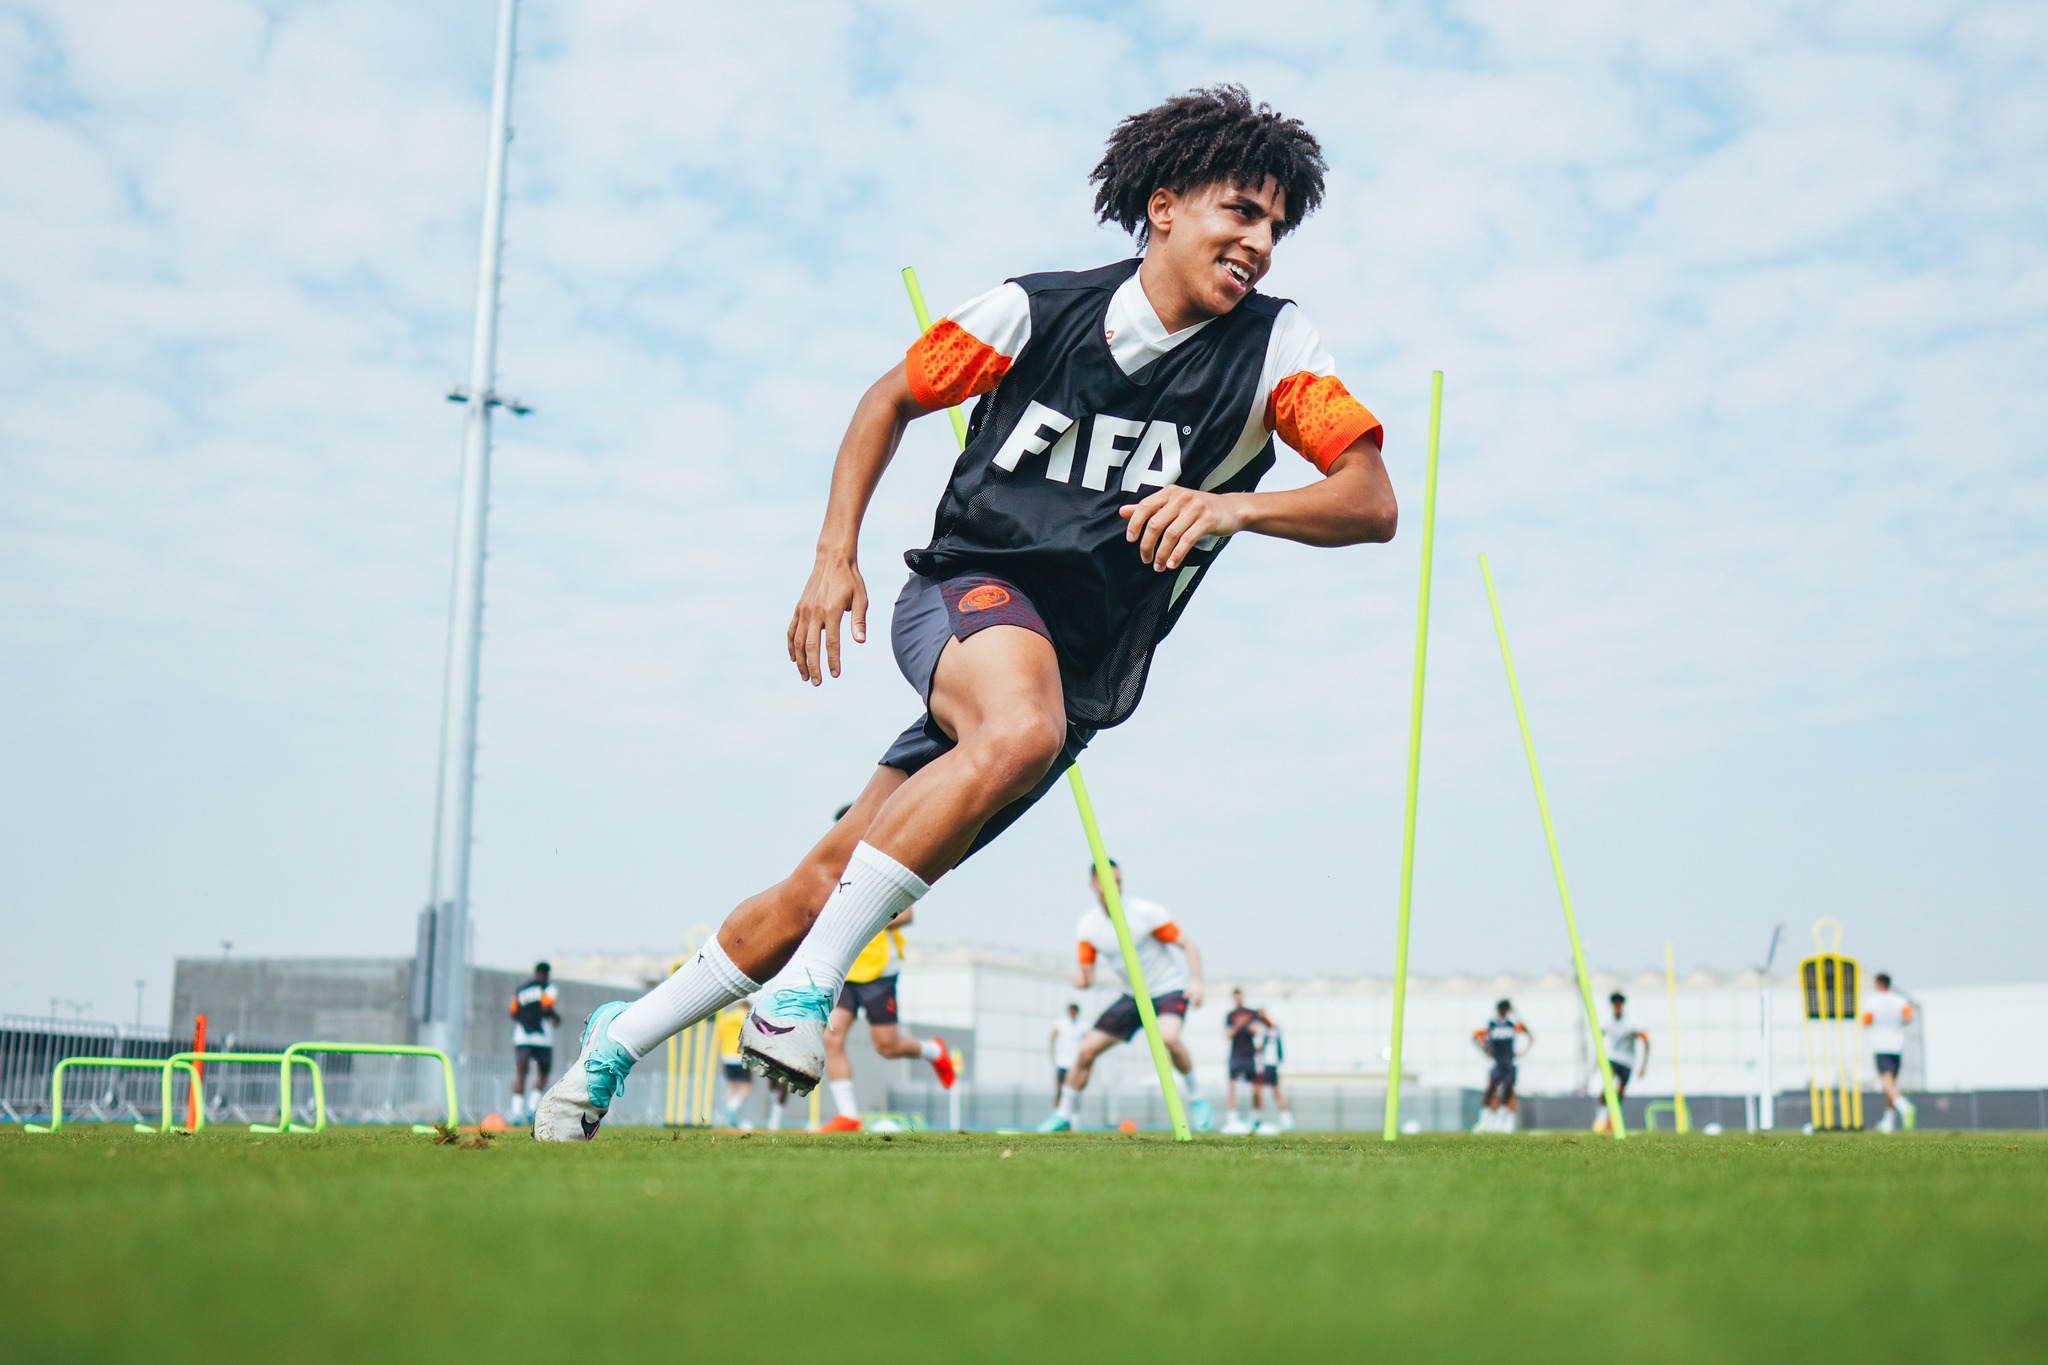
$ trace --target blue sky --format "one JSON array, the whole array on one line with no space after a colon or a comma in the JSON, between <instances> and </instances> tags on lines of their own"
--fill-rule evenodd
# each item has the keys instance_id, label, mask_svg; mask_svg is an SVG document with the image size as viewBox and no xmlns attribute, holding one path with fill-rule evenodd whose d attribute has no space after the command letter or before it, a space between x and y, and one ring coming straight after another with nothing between
<instances>
[{"instance_id":1,"label":"blue sky","mask_svg":"<svg viewBox=\"0 0 2048 1365\"><path fill-rule=\"evenodd\" d=\"M883 645L858 652L840 686L803 689L780 652L838 434L858 393L910 337L896 269L914 262L939 307L1025 270L1101 264L1127 248L1089 220L1086 175L1113 120L1191 83L1235 79L1318 130L1334 167L1326 208L1283 248L1268 288L1302 301L1358 394L1382 415L1408 521L1394 546L1328 553L1248 540L1234 548L1164 652L1144 709L1090 752L1090 783L1134 888L1173 907L1222 972L1383 972L1390 962L1429 370L1448 373L1439 556L1416 909L1418 970L1545 969L1567 955L1474 558L1493 556L1592 958L1740 967L1780 923L1837 915L1868 962L1928 985L2048 974L2047 696L2048 15L2037 6L1273 5L1071 6L820 5L785 23L754 9L526 2L512 160L500 384L537 410L502 429L494 491L474 892L480 960L515 965L547 951L669 946L784 870L915 709ZM52 995L125 1016L140 977L159 1015L177 954L404 953L426 884L460 414L440 397L465 371L494 5L107 3L0 6L0 805L1 1009L46 1009ZM1065 951L1084 859L1072 810L1051 801L933 894L922 935ZM951 439L938 421L915 429L868 522L862 563L884 603L929 525Z\"/></svg>"}]
</instances>

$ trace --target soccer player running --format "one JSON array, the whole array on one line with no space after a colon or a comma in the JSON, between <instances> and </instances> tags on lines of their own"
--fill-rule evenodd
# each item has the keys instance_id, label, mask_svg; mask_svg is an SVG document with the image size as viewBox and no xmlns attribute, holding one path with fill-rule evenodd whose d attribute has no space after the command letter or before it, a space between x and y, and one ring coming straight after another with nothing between
<instances>
[{"instance_id":1,"label":"soccer player running","mask_svg":"<svg viewBox=\"0 0 2048 1365\"><path fill-rule=\"evenodd\" d=\"M1533 1048L1534 1034L1514 1015L1510 999L1497 1001L1494 1017L1472 1034L1475 1044L1492 1062L1481 1115L1472 1127L1474 1132L1509 1133L1515 1131L1518 1106L1515 1090L1517 1075L1517 1058Z\"/></svg>"},{"instance_id":2,"label":"soccer player running","mask_svg":"<svg viewBox=\"0 0 2048 1365\"><path fill-rule=\"evenodd\" d=\"M1055 1070L1054 1105L1058 1104L1061 1088L1079 1055L1079 1051L1088 1031L1080 1019L1080 1006L1075 1003L1068 1003L1064 1014L1055 1024L1050 1036L1051 1059Z\"/></svg>"},{"instance_id":3,"label":"soccer player running","mask_svg":"<svg viewBox=\"0 0 2048 1365\"><path fill-rule=\"evenodd\" d=\"M745 1001L718 1011L714 1025L716 1046L725 1081L724 1101L723 1106L728 1125L746 1131L754 1126L742 1117L742 1109L752 1092L752 1074L743 1065L739 1049L739 1036L746 1012Z\"/></svg>"},{"instance_id":4,"label":"soccer player running","mask_svg":"<svg viewBox=\"0 0 2048 1365\"><path fill-rule=\"evenodd\" d=\"M826 1021L856 955L887 923L1048 792L1087 743L1136 709L1156 650L1234 534L1250 532L1328 548L1389 540L1397 504L1381 458L1381 424L1347 392L1316 332L1292 303L1257 292L1279 244L1322 200L1325 161L1309 130L1228 86L1178 96L1120 123L1093 173L1098 217L1134 234L1143 256L1088 271L1021 275L975 298L930 329L861 399L839 450L814 564L786 633L797 675L814 686L840 673L842 625L850 612L853 642L867 640L869 593L857 561L860 526L871 496L912 419L979 397L926 547L912 552L891 628L894 654L925 710L889 747L849 813L781 881L740 903L691 961L641 999L602 1006L587 1020L580 1056L543 1102L536 1135L555 1141L592 1137L634 1063L667 1037L732 1000L758 992L741 1037L748 1064L807 1093L824 1074ZM1257 493L1279 438L1324 476L1300 489ZM1185 770L1160 776L1171 785L1195 780L1219 736L1187 735Z\"/></svg>"},{"instance_id":5,"label":"soccer player running","mask_svg":"<svg viewBox=\"0 0 2048 1365\"><path fill-rule=\"evenodd\" d=\"M1284 1057L1282 1032L1278 1025L1268 1020L1262 1028L1258 1046L1257 1065L1252 1091L1253 1112L1259 1119L1254 1130L1258 1136L1275 1136L1292 1130L1294 1126L1291 1110L1280 1083L1279 1066ZM1264 1120L1261 1110L1261 1089L1271 1090L1276 1118Z\"/></svg>"},{"instance_id":6,"label":"soccer player running","mask_svg":"<svg viewBox=\"0 0 2048 1365\"><path fill-rule=\"evenodd\" d=\"M895 917L863 949L847 972L847 979L829 1019L825 1037L827 1075L837 1114L819 1129L824 1132L859 1132L861 1124L851 1062L846 1050L847 1035L858 1014L866 1013L873 1049L884 1058L922 1058L930 1063L942 1087L950 1089L955 1079L954 1067L942 1038L919 1040L898 1025L897 983L902 953L902 929L912 922L913 910L907 909Z\"/></svg>"},{"instance_id":7,"label":"soccer player running","mask_svg":"<svg viewBox=\"0 0 2048 1365\"><path fill-rule=\"evenodd\" d=\"M1916 1116L1915 1108L1900 1092L1900 1073L1905 1041L1905 1029L1914 1019L1915 1009L1911 1000L1902 993L1893 991L1889 973L1879 973L1873 978L1874 990L1866 999L1866 1008L1862 1017L1886 1101L1886 1109L1877 1126L1880 1132L1893 1132L1902 1125L1911 1130Z\"/></svg>"},{"instance_id":8,"label":"soccer player running","mask_svg":"<svg viewBox=\"0 0 2048 1365\"><path fill-rule=\"evenodd\" d=\"M521 1123L529 1119L548 1083L552 1067L554 1026L562 1020L550 982L551 966L544 960L535 964L532 978L520 986L511 997L509 1011L512 1021L514 1068L508 1122ZM533 1072L530 1103L528 1084L529 1067Z\"/></svg>"},{"instance_id":9,"label":"soccer player running","mask_svg":"<svg viewBox=\"0 0 2048 1365\"><path fill-rule=\"evenodd\" d=\"M1159 903L1123 896L1122 904L1164 1043L1193 1129L1206 1132L1213 1125L1209 1103L1199 1096L1191 1056L1181 1037L1187 1008L1200 1006L1203 996L1201 953ZM1097 903L1082 914L1077 927L1078 955L1075 983L1084 990L1092 986L1097 962L1105 959L1126 990L1097 1018L1085 1037L1074 1065L1069 1069L1052 1114L1038 1126L1039 1133L1072 1130L1077 1119L1079 1098L1090 1078L1094 1061L1110 1048L1130 1041L1142 1028L1141 1016L1123 965L1120 945L1097 875L1091 868L1089 884ZM1124 883L1121 867L1110 861L1121 897Z\"/></svg>"},{"instance_id":10,"label":"soccer player running","mask_svg":"<svg viewBox=\"0 0 2048 1365\"><path fill-rule=\"evenodd\" d=\"M1626 1016L1626 996L1616 990L1610 996L1611 1017L1603 1026L1610 1071L1613 1076L1617 1100L1624 1097L1631 1078L1641 1076L1646 1071L1650 1045L1650 1037ZM1592 1130L1605 1133L1610 1127L1610 1116L1604 1104L1597 1108Z\"/></svg>"},{"instance_id":11,"label":"soccer player running","mask_svg":"<svg viewBox=\"0 0 2048 1365\"><path fill-rule=\"evenodd\" d=\"M1240 1109L1238 1088L1240 1081L1244 1082L1253 1096L1253 1106L1257 1106L1258 1055L1259 1045L1257 1026L1271 1022L1263 1012L1247 1006L1242 989L1232 989L1232 1010L1226 1014L1223 1026L1229 1046L1226 1106L1228 1117L1222 1131L1228 1135L1241 1135L1253 1132L1252 1120Z\"/></svg>"}]
</instances>

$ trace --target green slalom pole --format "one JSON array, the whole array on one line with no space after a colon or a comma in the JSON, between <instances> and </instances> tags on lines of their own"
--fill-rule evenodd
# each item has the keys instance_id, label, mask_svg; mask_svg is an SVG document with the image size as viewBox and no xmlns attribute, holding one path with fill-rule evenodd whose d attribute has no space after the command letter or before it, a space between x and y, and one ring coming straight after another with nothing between
<instances>
[{"instance_id":1,"label":"green slalom pole","mask_svg":"<svg viewBox=\"0 0 2048 1365\"><path fill-rule=\"evenodd\" d=\"M1124 966L1147 1038L1176 1139L1191 1142L1192 1135L1131 931L1126 918L1116 877L1104 845L1078 762L1068 768L1067 775L1084 828L1107 911L1115 929Z\"/></svg>"},{"instance_id":2,"label":"green slalom pole","mask_svg":"<svg viewBox=\"0 0 2048 1365\"><path fill-rule=\"evenodd\" d=\"M1622 1111L1605 1045L1565 871L1512 658L1499 600L1487 557L1481 553L1479 560L1535 793L1536 800L1561 901L1563 914L1571 945L1577 978L1602 1081L1604 1097L1614 1138L1619 1141L1626 1137Z\"/></svg>"},{"instance_id":3,"label":"green slalom pole","mask_svg":"<svg viewBox=\"0 0 2048 1365\"><path fill-rule=\"evenodd\" d=\"M1424 690L1430 610L1443 372L1432 372L1430 424L1426 464L1418 617L1412 691L1409 748L1398 915L1389 1075L1382 1140L1397 1141L1403 1054L1406 992L1424 702Z\"/></svg>"},{"instance_id":4,"label":"green slalom pole","mask_svg":"<svg viewBox=\"0 0 2048 1365\"><path fill-rule=\"evenodd\" d=\"M1148 1041L1176 1140L1191 1141L1192 1136L1148 988L1121 901L1120 893L1078 763L1069 767L1067 774L1091 853L1107 911L1115 929L1126 972ZM921 335L932 327L932 319L914 267L906 266L901 272ZM958 446L964 450L968 428L958 405L948 409Z\"/></svg>"}]
</instances>

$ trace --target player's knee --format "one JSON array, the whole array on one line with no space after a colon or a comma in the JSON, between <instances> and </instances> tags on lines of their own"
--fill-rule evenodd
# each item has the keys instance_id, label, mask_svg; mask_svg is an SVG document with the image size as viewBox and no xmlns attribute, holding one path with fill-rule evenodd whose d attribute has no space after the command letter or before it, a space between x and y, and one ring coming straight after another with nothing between
<instances>
[{"instance_id":1,"label":"player's knee","mask_svg":"<svg viewBox=\"0 0 2048 1365\"><path fill-rule=\"evenodd\" d=\"M1059 721L1039 710L1023 709L989 721L976 732L976 742L992 783L1017 794L1030 789L1046 772L1060 753L1064 737Z\"/></svg>"}]
</instances>

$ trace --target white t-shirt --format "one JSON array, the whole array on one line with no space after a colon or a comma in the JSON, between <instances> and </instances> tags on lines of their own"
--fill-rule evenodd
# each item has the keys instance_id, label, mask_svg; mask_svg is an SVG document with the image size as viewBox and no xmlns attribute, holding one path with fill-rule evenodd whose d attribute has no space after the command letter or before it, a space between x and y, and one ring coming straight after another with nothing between
<instances>
[{"instance_id":1,"label":"white t-shirt","mask_svg":"<svg viewBox=\"0 0 2048 1365\"><path fill-rule=\"evenodd\" d=\"M1621 1017L1608 1019L1604 1026L1607 1053L1610 1062L1627 1066L1633 1071L1639 1065L1639 1029L1624 1013Z\"/></svg>"},{"instance_id":2,"label":"white t-shirt","mask_svg":"<svg viewBox=\"0 0 2048 1365\"><path fill-rule=\"evenodd\" d=\"M1280 1031L1276 1026L1264 1030L1258 1046L1257 1064L1260 1069L1277 1069L1283 1058L1283 1048Z\"/></svg>"},{"instance_id":3,"label":"white t-shirt","mask_svg":"<svg viewBox=\"0 0 2048 1365\"><path fill-rule=\"evenodd\" d=\"M1178 948L1179 929L1166 909L1155 902L1127 896L1122 903L1149 991L1153 997L1186 990L1192 982L1184 949ZM1103 907L1096 905L1083 912L1076 927L1082 961L1103 963L1130 992L1113 923Z\"/></svg>"},{"instance_id":4,"label":"white t-shirt","mask_svg":"<svg viewBox=\"0 0 2048 1365\"><path fill-rule=\"evenodd\" d=\"M1872 990L1865 998L1867 1033L1871 1051L1876 1054L1902 1054L1905 1047L1905 1027L1911 1016L1911 1002L1900 992Z\"/></svg>"},{"instance_id":5,"label":"white t-shirt","mask_svg":"<svg viewBox=\"0 0 2048 1365\"><path fill-rule=\"evenodd\" d=\"M1064 1014L1056 1021L1053 1033L1053 1064L1060 1069L1071 1069L1078 1059L1079 1052L1089 1028L1088 1023L1080 1018L1068 1018Z\"/></svg>"}]
</instances>

